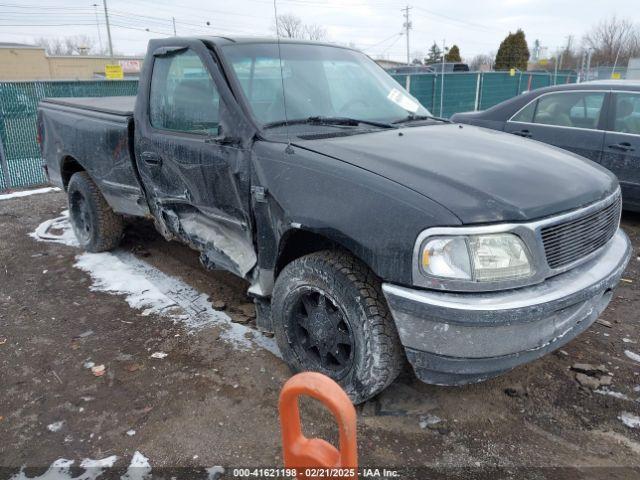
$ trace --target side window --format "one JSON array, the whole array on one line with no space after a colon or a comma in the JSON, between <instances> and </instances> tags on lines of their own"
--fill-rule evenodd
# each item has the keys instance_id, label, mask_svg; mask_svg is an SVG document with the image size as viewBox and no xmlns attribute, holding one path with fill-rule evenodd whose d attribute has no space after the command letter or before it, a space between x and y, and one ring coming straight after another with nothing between
<instances>
[{"instance_id":1,"label":"side window","mask_svg":"<svg viewBox=\"0 0 640 480\"><path fill-rule=\"evenodd\" d=\"M538 106L533 123L548 125L593 129L597 128L605 96L605 92L562 92L542 96L538 101Z\"/></svg>"},{"instance_id":2,"label":"side window","mask_svg":"<svg viewBox=\"0 0 640 480\"><path fill-rule=\"evenodd\" d=\"M215 85L209 73L197 54L190 50L186 50L170 56L155 58L151 82L150 95L150 122L152 126L161 129L200 134L217 134L218 130L220 99Z\"/></svg>"},{"instance_id":3,"label":"side window","mask_svg":"<svg viewBox=\"0 0 640 480\"><path fill-rule=\"evenodd\" d=\"M628 133L640 135L640 94L630 93L615 93L615 105L613 131L623 133Z\"/></svg>"},{"instance_id":4,"label":"side window","mask_svg":"<svg viewBox=\"0 0 640 480\"><path fill-rule=\"evenodd\" d=\"M533 118L535 111L537 100L534 100L521 110L512 117L510 121L517 122L522 122L531 123L533 122Z\"/></svg>"}]
</instances>

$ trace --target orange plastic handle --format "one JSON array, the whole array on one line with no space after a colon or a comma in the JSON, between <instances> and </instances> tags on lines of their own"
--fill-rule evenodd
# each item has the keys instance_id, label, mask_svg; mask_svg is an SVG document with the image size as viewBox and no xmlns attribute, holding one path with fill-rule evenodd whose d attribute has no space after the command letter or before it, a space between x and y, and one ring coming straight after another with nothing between
<instances>
[{"instance_id":1,"label":"orange plastic handle","mask_svg":"<svg viewBox=\"0 0 640 480\"><path fill-rule=\"evenodd\" d=\"M297 469L297 479L311 479L316 477L312 475L314 469L319 470L318 477L327 478L353 479L357 477L356 411L348 396L337 383L325 375L314 372L303 372L294 376L287 381L281 392L279 402L279 410L283 441L283 451L285 468ZM332 413L338 424L339 430L339 450L324 440L316 438L309 439L302 434L298 400L301 395L309 396L324 404ZM310 475L305 474L307 468Z\"/></svg>"}]
</instances>

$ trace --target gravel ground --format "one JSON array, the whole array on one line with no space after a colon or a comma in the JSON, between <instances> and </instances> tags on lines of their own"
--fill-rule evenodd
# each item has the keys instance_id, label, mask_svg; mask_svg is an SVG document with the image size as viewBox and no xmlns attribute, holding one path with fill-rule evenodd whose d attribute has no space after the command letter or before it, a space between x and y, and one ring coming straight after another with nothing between
<instances>
[{"instance_id":1,"label":"gravel ground","mask_svg":"<svg viewBox=\"0 0 640 480\"><path fill-rule=\"evenodd\" d=\"M225 466L225 478L233 478L233 467L282 467L277 401L280 389L291 373L269 349L273 341L255 330L253 313L245 293L246 283L224 272L202 270L196 253L179 244L164 242L147 223L131 224L119 251L102 258L107 265L135 265L139 276L149 276L152 287L173 278L177 283L163 290L176 305L165 311L139 309L133 298L100 290L100 281L79 266L88 259L78 249L64 244L39 242L28 236L41 222L59 216L66 204L63 193L48 193L0 201L0 478L10 477L25 467L22 479L41 475L59 458L75 461L67 478L80 476L82 460L115 457L106 462L122 473L130 464L149 465L154 476L185 478L207 477L206 467ZM602 320L558 352L482 384L452 388L424 385L407 371L387 391L358 408L359 464L398 470L399 478L637 478L640 473L640 428L624 425L640 414L640 363L624 352L640 353L640 214L624 214L623 225L635 245L634 256ZM303 417L306 435L320 435L335 442L337 433L329 415L314 402L304 402ZM571 367L578 362L604 367L581 377ZM104 365L104 375L95 376L90 364ZM155 352L167 353L163 358L153 358ZM224 314L213 313L212 305Z\"/></svg>"}]
</instances>

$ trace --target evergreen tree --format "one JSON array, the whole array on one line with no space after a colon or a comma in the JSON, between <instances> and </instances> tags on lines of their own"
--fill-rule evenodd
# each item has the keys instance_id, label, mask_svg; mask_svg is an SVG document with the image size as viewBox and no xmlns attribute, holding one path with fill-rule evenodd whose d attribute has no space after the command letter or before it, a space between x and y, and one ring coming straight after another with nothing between
<instances>
[{"instance_id":1,"label":"evergreen tree","mask_svg":"<svg viewBox=\"0 0 640 480\"><path fill-rule=\"evenodd\" d=\"M510 33L501 43L496 56L495 65L495 70L507 70L514 68L522 71L526 71L528 62L530 55L524 32L520 29L514 34Z\"/></svg>"},{"instance_id":2,"label":"evergreen tree","mask_svg":"<svg viewBox=\"0 0 640 480\"><path fill-rule=\"evenodd\" d=\"M438 46L436 42L435 41L431 47L430 47L428 51L428 55L425 61L426 64L430 64L434 63L439 62L442 60L442 52Z\"/></svg>"},{"instance_id":3,"label":"evergreen tree","mask_svg":"<svg viewBox=\"0 0 640 480\"><path fill-rule=\"evenodd\" d=\"M447 54L445 56L445 61L448 62L462 62L461 58L459 48L458 46L454 44L449 50Z\"/></svg>"}]
</instances>

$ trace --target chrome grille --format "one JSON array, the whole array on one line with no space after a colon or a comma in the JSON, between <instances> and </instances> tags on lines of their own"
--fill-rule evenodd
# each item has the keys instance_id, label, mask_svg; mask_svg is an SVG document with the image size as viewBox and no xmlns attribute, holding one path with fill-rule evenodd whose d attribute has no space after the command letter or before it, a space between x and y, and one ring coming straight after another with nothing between
<instances>
[{"instance_id":1,"label":"chrome grille","mask_svg":"<svg viewBox=\"0 0 640 480\"><path fill-rule=\"evenodd\" d=\"M617 195L613 202L594 212L562 223L542 228L541 233L547 262L550 268L555 269L564 267L594 252L607 243L613 236L618 228L621 209L621 196Z\"/></svg>"}]
</instances>

